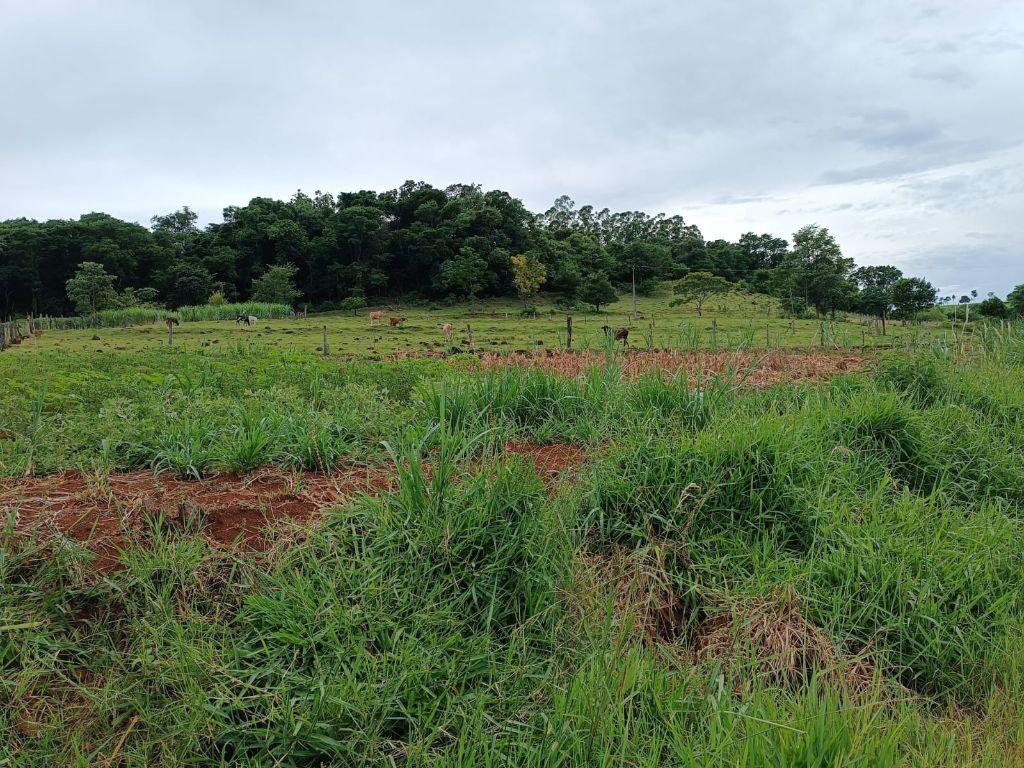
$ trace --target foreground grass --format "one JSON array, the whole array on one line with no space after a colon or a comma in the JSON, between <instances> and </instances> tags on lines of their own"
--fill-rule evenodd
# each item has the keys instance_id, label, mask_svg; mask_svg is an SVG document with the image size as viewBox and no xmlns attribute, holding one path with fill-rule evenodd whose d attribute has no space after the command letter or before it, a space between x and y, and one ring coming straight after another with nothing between
<instances>
[{"instance_id":1,"label":"foreground grass","mask_svg":"<svg viewBox=\"0 0 1024 768\"><path fill-rule=\"evenodd\" d=\"M1024 658L1024 374L1015 340L1003 339L969 362L937 355L887 357L870 376L841 376L828 385L746 390L741 373L702 385L653 377L623 383L613 365L573 382L534 372L470 374L433 361L345 364L250 347L200 354L171 349L103 357L87 353L0 357L3 473L11 476L78 466L98 474L141 465L186 476L271 463L324 468L334 456L384 456L400 474L394 491L335 508L315 530L282 530L267 553L213 549L198 530L169 528L158 520L122 555L122 569L101 576L80 544L47 536L24 537L8 522L0 549L0 765L93 765L117 752L120 765L750 765L1018 765L1023 734L1021 662ZM525 460L500 454L504 441L520 438L584 443L592 456L576 481L549 490ZM795 633L774 656L748 629L755 616ZM735 641L724 654L702 652L711 629L726 625Z\"/></svg>"}]
</instances>

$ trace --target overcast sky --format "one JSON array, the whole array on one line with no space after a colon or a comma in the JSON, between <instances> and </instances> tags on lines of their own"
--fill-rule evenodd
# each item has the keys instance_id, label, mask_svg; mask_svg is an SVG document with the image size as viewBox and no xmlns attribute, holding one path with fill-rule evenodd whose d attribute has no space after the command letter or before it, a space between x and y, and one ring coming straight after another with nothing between
<instances>
[{"instance_id":1,"label":"overcast sky","mask_svg":"<svg viewBox=\"0 0 1024 768\"><path fill-rule=\"evenodd\" d=\"M532 210L545 210L558 194L600 207L681 214L708 236L734 239L747 230L788 236L807 222L829 227L858 264L889 263L929 278L945 292L998 292L1024 282L1024 248L1018 230L1024 217L1024 1L999 0L744 0L576 2L558 0L351 2L0 0L0 217L69 218L95 209L147 224L150 216L190 204L206 222L219 220L221 208L261 195L287 198L296 190L390 189L410 178L434 183L475 182L520 196Z\"/></svg>"}]
</instances>

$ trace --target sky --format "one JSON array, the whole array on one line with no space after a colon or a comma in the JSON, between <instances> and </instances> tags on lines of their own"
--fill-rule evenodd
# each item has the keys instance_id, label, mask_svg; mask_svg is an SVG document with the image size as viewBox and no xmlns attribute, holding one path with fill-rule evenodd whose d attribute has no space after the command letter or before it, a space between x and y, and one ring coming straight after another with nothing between
<instances>
[{"instance_id":1,"label":"sky","mask_svg":"<svg viewBox=\"0 0 1024 768\"><path fill-rule=\"evenodd\" d=\"M444 186L461 181L506 190L539 212L564 193L582 205L683 215L709 238L735 239L747 230L786 236L810 222L828 227L858 264L888 263L929 279L944 293L1004 294L1024 280L1024 247L1016 229L1024 217L1024 3L1020 0L661 0L515 0L270 1L0 0L0 217L69 218L94 210L141 222L189 204L207 222L219 220L222 208L260 196L288 198L295 192L393 189L409 178Z\"/></svg>"}]
</instances>

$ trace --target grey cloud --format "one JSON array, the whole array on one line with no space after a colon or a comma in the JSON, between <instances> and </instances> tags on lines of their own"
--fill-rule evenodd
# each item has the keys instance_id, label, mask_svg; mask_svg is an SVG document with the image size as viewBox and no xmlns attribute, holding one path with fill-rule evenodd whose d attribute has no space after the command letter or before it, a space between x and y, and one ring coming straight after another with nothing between
<instances>
[{"instance_id":1,"label":"grey cloud","mask_svg":"<svg viewBox=\"0 0 1024 768\"><path fill-rule=\"evenodd\" d=\"M412 177L438 184L470 180L508 190L539 210L561 193L594 205L679 212L714 237L735 237L749 229L787 234L809 219L834 227L851 257L894 260L952 237L952 230L992 232L994 243L1012 242L1023 210L1011 183L992 178L936 183L933 176L954 177L969 163L1023 162L1015 143L1024 133L1024 104L1014 98L1024 66L1024 5L987 0L892 3L888 0L840 0L816 4L787 0L699 3L530 0L514 3L432 0L363 3L311 0L298 4L138 0L8 2L0 34L0 216L66 217L97 209L142 221L187 203L214 220L223 206L261 195L287 196L297 189L391 188ZM935 232L931 218L941 209L950 231ZM984 197L986 207L969 204L972 189ZM991 285L1011 278L992 268ZM867 236L882 229L892 234L884 242Z\"/></svg>"}]
</instances>

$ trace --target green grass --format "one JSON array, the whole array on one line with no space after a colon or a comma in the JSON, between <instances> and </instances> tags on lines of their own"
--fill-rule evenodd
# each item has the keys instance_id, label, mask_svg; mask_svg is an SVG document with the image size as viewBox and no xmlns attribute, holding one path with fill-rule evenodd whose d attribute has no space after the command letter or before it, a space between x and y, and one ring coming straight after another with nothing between
<instances>
[{"instance_id":1,"label":"green grass","mask_svg":"<svg viewBox=\"0 0 1024 768\"><path fill-rule=\"evenodd\" d=\"M998 336L982 336L962 358L953 346L888 352L867 372L827 382L750 390L737 377L697 382L657 375L625 382L614 364L573 381L521 369L478 374L435 360L341 362L293 345L223 343L217 346L141 344L109 355L43 338L0 355L0 477L78 468L97 474L140 467L197 479L217 470L244 473L265 464L329 470L340 457L395 466L395 488L337 506L303 536L285 528L268 553L212 549L191 519L174 529L152 519L121 556L121 569L97 574L88 551L72 540L15 533L12 509L0 534L0 765L102 765L122 739L117 765L274 766L427 765L438 766L903 766L1018 765L1024 727L1024 390L1020 332L1003 328ZM739 648L729 662L694 655L695 641L719 614L777 602L784 594L836 649L839 668L804 668L794 683L771 675L756 648ZM565 441L583 445L589 456L576 481L549 490L528 461L501 451L508 440ZM871 662L866 688L846 688L836 675L860 655ZM639 626L666 601L675 622L648 636ZM623 562L631 598L609 568Z\"/></svg>"},{"instance_id":2,"label":"green grass","mask_svg":"<svg viewBox=\"0 0 1024 768\"><path fill-rule=\"evenodd\" d=\"M323 348L323 327L327 325L329 354L377 358L396 351L440 353L447 350L441 326L450 321L454 326L453 346L462 351L470 350L468 327L472 329L474 351L506 352L544 348L564 348L567 342L565 311L556 309L550 300L539 301L537 318L521 317L521 305L509 300L493 300L471 305L402 307L400 314L408 319L403 326L370 325L367 308L356 316L337 314L311 316L303 320L288 320L283 310L261 310L248 306L182 308L177 314L183 324L174 331L174 345L190 350L255 341L285 351L315 353ZM598 314L585 310L573 311L573 347L599 349L604 345L603 325L631 327L630 344L636 348L664 347L705 348L826 347L830 348L879 347L954 343L954 332L940 322L910 327L891 322L888 335L883 337L869 318L841 315L836 321L781 318L776 301L764 296L732 294L705 307L702 318L690 307L669 307L671 293L664 287L651 296L637 297L641 319L630 321L631 301L625 296ZM103 353L148 349L167 344L167 329L154 321L124 328L120 319L108 328L49 331L11 351L18 353L39 349L86 350ZM242 311L268 318L251 327L235 325L234 316Z\"/></svg>"},{"instance_id":3,"label":"green grass","mask_svg":"<svg viewBox=\"0 0 1024 768\"><path fill-rule=\"evenodd\" d=\"M82 317L40 318L35 321L35 326L45 330L83 330L101 328L123 328L161 323L169 317L186 322L219 321L235 321L239 315L255 316L261 319L277 319L289 317L292 311L288 305L251 302L227 303L216 305L182 306L175 310L144 307L133 307L99 312L94 320Z\"/></svg>"}]
</instances>

